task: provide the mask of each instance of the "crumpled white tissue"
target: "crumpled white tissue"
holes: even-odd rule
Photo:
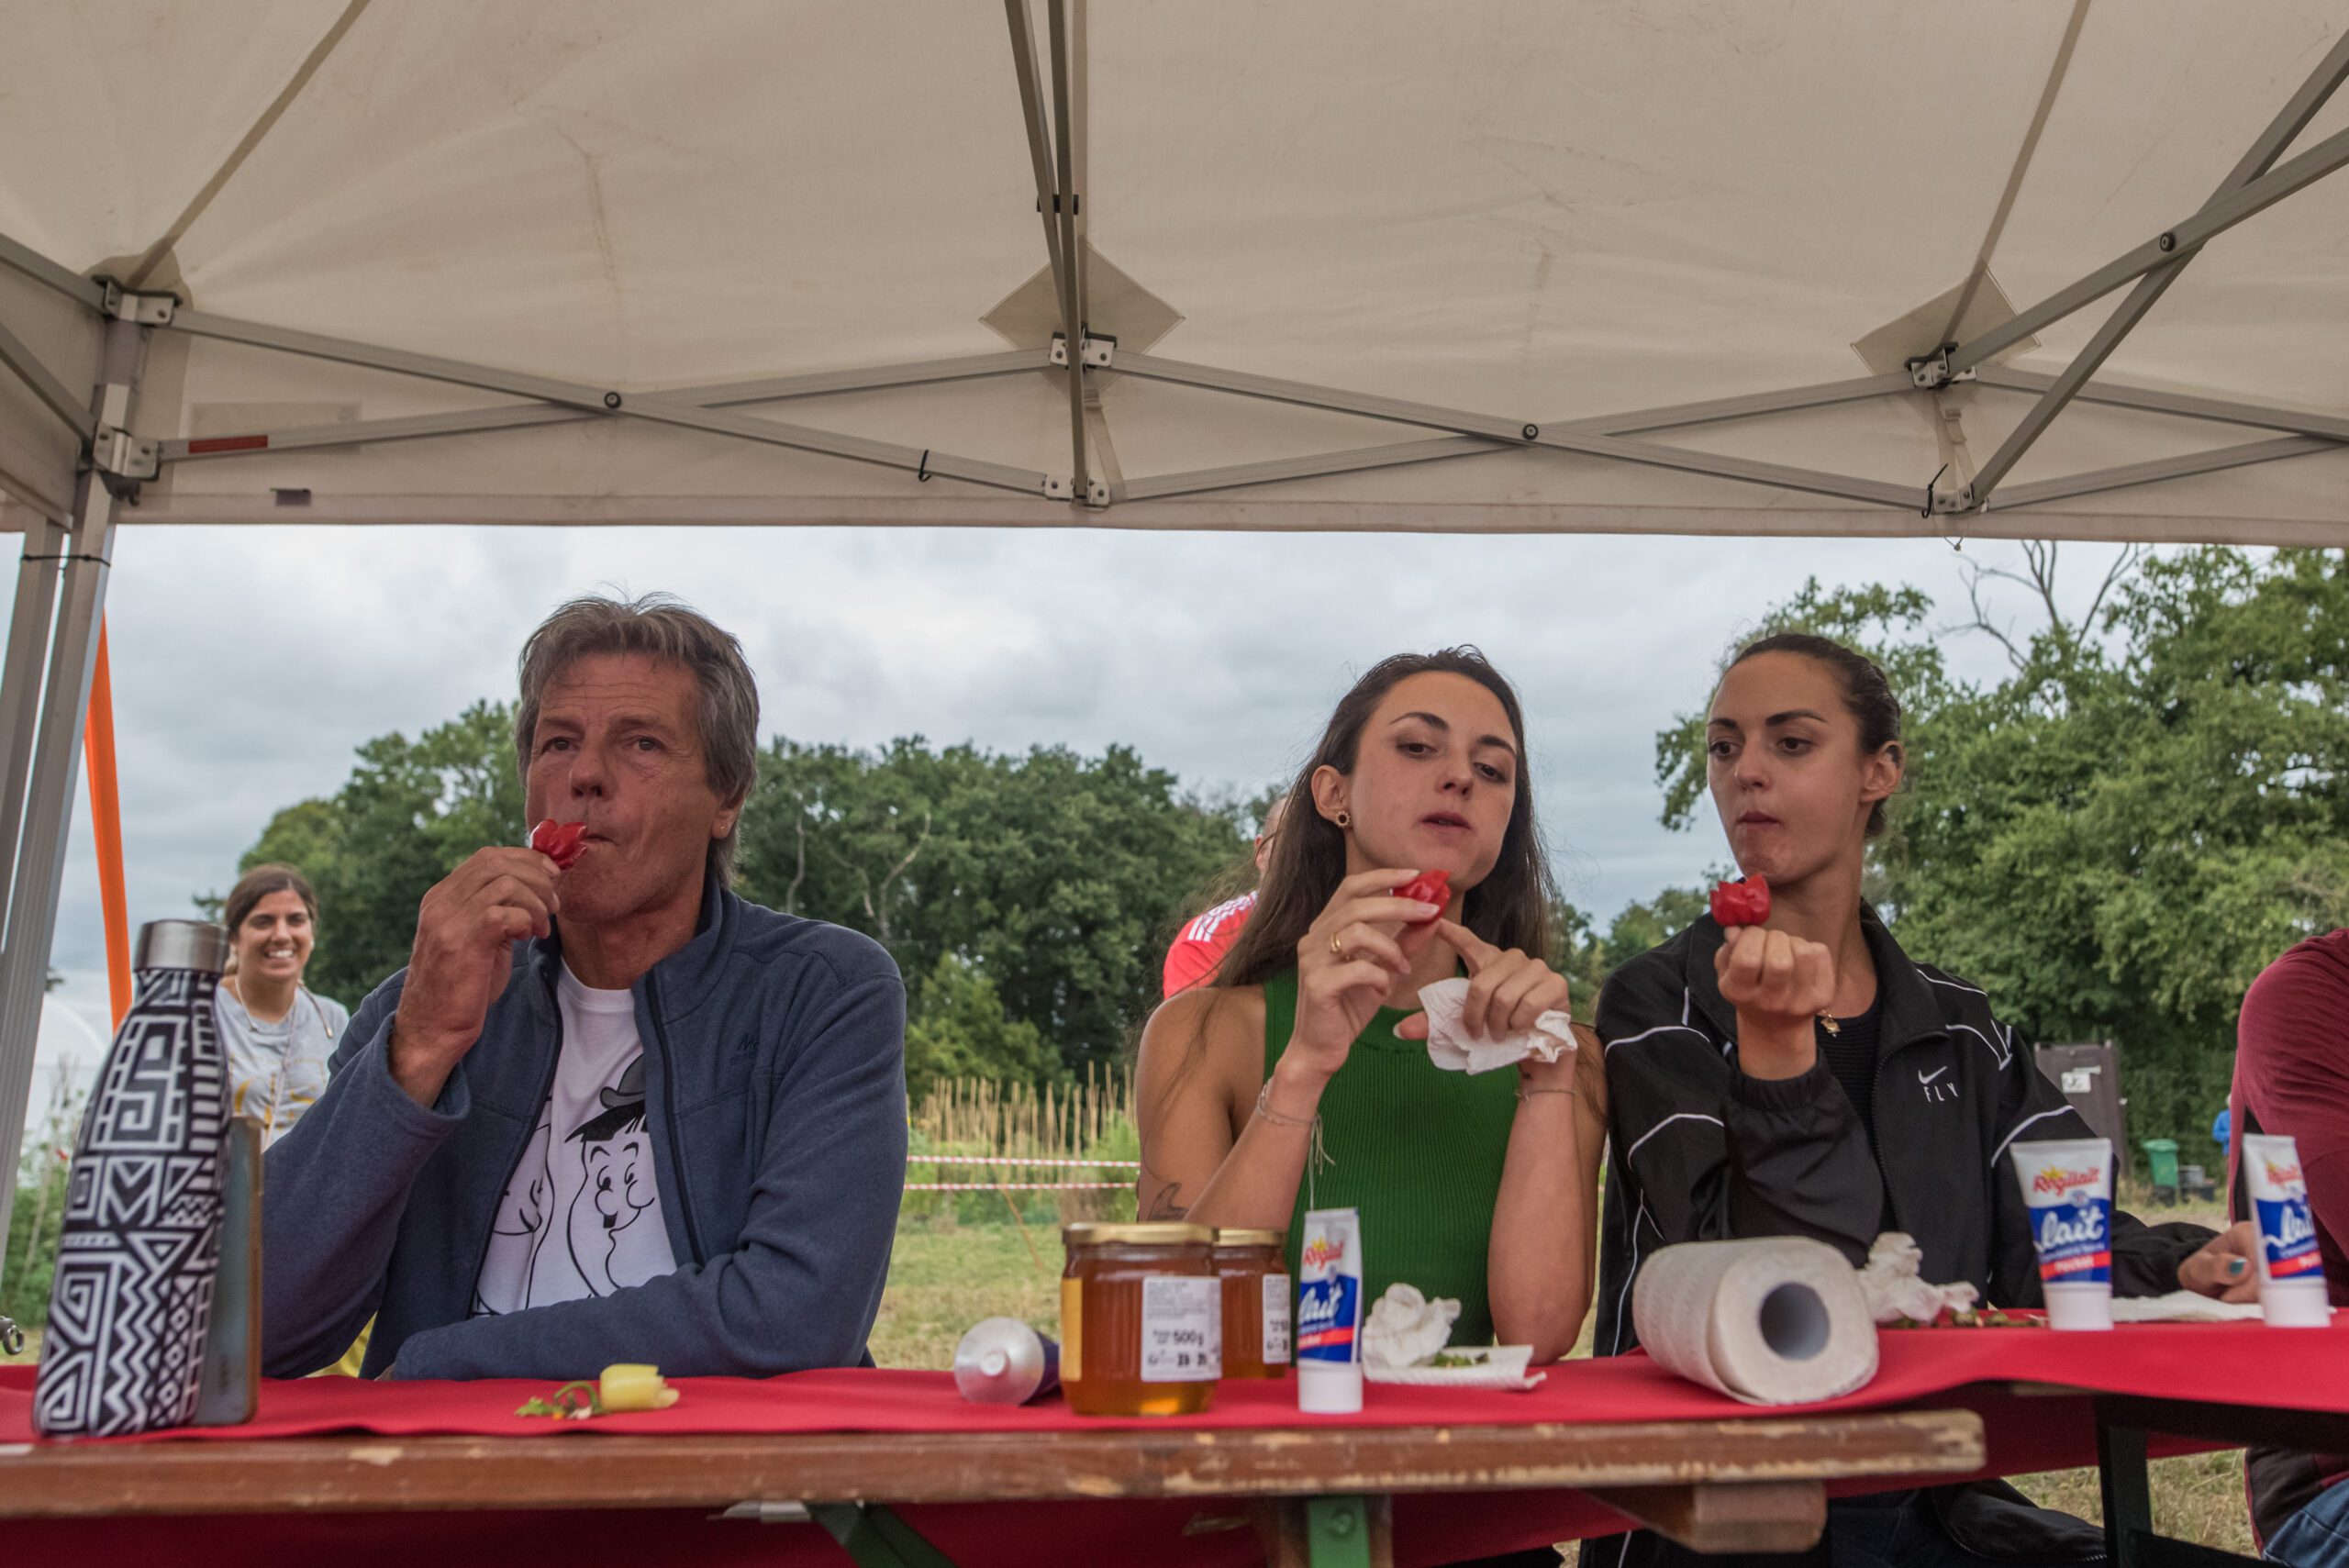
[[[1362,1334],[1362,1358],[1366,1367],[1400,1370],[1425,1362],[1444,1350],[1461,1309],[1458,1300],[1448,1298],[1428,1299],[1415,1286],[1400,1282],[1392,1284],[1373,1307]]]
[[[1978,1294],[1972,1284],[1962,1282],[1934,1286],[1921,1279],[1922,1251],[1909,1234],[1888,1231],[1878,1236],[1858,1277],[1862,1298],[1874,1322],[1882,1325],[1904,1319],[1931,1325],[1944,1308],[1962,1311],[1975,1306]]]
[[[1456,977],[1431,984],[1418,993],[1428,1021],[1428,1044],[1430,1059],[1436,1067],[1475,1074],[1512,1065],[1532,1056],[1549,1064],[1578,1048],[1569,1014],[1557,1009],[1542,1012],[1529,1030],[1495,1039],[1472,1036],[1461,1026],[1465,999],[1472,982]]]

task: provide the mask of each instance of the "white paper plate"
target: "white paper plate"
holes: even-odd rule
[[[1521,1391],[1535,1387],[1547,1376],[1546,1372],[1530,1371],[1531,1346],[1492,1346],[1446,1349],[1445,1355],[1478,1357],[1480,1364],[1462,1367],[1415,1366],[1404,1368],[1364,1367],[1364,1375],[1367,1382],[1395,1385],[1494,1389]]]

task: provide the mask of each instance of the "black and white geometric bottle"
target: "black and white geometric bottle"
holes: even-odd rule
[[[112,1045],[73,1154],[34,1403],[34,1424],[46,1436],[116,1436],[184,1424],[195,1414],[214,1293],[224,1194],[225,1076],[212,1006],[229,944],[220,927],[192,921],[161,921],[141,928],[134,1001]]]

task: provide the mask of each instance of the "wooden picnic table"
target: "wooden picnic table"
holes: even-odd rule
[[[894,1508],[924,1504],[1122,1498],[1241,1500],[1279,1566],[1390,1563],[1392,1496],[1571,1488],[1700,1551],[1793,1551],[1819,1538],[1831,1481],[1962,1475],[1984,1465],[1983,1425],[1970,1410],[1624,1424],[1088,1431],[1018,1434],[867,1433],[770,1436],[325,1437],[131,1445],[16,1445],[0,1452],[0,1518],[98,1520],[119,1515],[246,1515],[336,1510],[587,1509],[647,1507],[736,1510],[752,1519],[813,1518],[869,1568],[918,1568],[946,1560],[923,1555]]]

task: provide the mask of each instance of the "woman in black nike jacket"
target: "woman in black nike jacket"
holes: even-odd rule
[[[1674,1242],[1781,1235],[1818,1238],[1860,1263],[1879,1232],[1906,1230],[1921,1247],[1925,1279],[1972,1282],[1988,1303],[2026,1307],[2042,1302],[2032,1238],[2012,1165],[2019,1143],[2094,1136],[1977,987],[1909,959],[1860,895],[1865,851],[1903,777],[1898,703],[1878,665],[1828,639],[1785,633],[1747,646],[1724,673],[1709,711],[1706,739],[1711,794],[1742,872],[1768,881],[1772,906],[1766,924],[1726,930],[1709,916],[1609,976],[1597,1008],[1610,1099],[1610,1152],[1601,1241],[1596,1351],[1614,1355],[1634,1348],[1631,1287],[1642,1261]],[[1993,1484],[1835,1503],[1828,1525],[1837,1563],[2072,1562],[2102,1552],[2101,1532],[2081,1521],[2032,1507],[2011,1489]],[[2154,1295],[2183,1287],[2240,1300],[2257,1291],[2246,1227],[2220,1237],[2193,1225],[2149,1226],[2115,1213],[2111,1270],[2117,1295]],[[1653,1535],[1589,1543],[1589,1568],[1698,1560]]]

